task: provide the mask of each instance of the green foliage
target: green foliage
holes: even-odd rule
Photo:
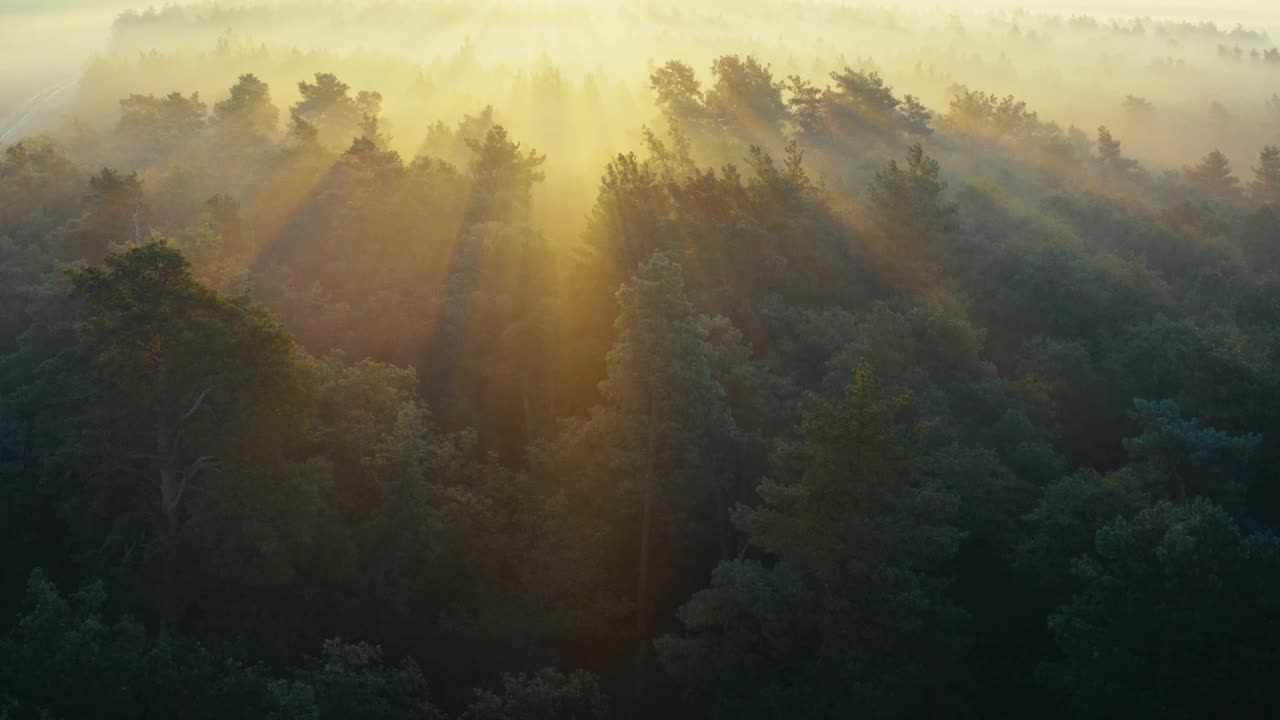
[[[1187,320],[1158,317],[1150,321],[1132,325],[1110,345],[1108,357],[1101,363],[1116,396],[1127,404],[1131,398],[1171,398],[1187,411],[1215,426],[1232,429],[1227,423],[1247,418],[1245,424],[1257,426],[1261,414],[1269,404],[1272,391],[1265,370],[1246,354],[1234,329],[1226,325],[1203,327]]]
[[[0,696],[10,717],[109,718],[163,717],[221,718],[239,716],[301,720],[305,718],[442,719],[446,716],[434,706],[419,668],[408,659],[397,666],[387,664],[380,649],[368,644],[326,640],[321,653],[284,677],[275,677],[266,668],[215,655],[194,641],[152,635],[127,616],[113,622],[104,617],[105,593],[99,583],[65,597],[39,570],[28,582],[27,609],[0,643],[0,671],[5,679]],[[519,713],[535,712],[540,702],[553,708],[599,700],[593,681],[583,674],[567,679],[550,672],[537,676],[540,683],[512,678],[506,701],[516,713],[492,716],[505,718],[544,717]],[[548,683],[558,680],[564,687],[551,688]]]
[[[1215,149],[1194,166],[1184,169],[1184,175],[1188,183],[1202,195],[1223,202],[1232,202],[1238,200],[1240,196],[1239,179],[1233,175],[1229,161],[1221,151]]]
[[[788,77],[787,87],[791,95],[788,101],[797,141],[809,147],[826,151],[862,149],[874,141],[891,142],[906,136],[928,136],[932,131],[930,125],[933,115],[915,96],[897,97],[878,72],[860,70],[846,67],[841,71],[828,74],[833,84],[821,89],[797,76]]]
[[[1136,161],[1122,154],[1120,141],[1115,139],[1109,130],[1104,126],[1099,126],[1097,133],[1097,153],[1102,177],[1106,180],[1113,182],[1131,180],[1138,166]]]
[[[886,168],[878,172],[868,191],[878,225],[893,236],[924,240],[952,228],[956,208],[942,199],[947,184],[941,179],[939,162],[925,155],[921,145],[915,144],[908,151],[905,166],[900,166],[896,160],[890,160]]]
[[[143,627],[127,617],[112,622],[104,617],[105,593],[99,583],[66,597],[39,571],[34,571],[27,585],[27,608],[0,643],[0,707],[9,702],[6,711],[11,718],[111,718],[164,717],[218,718],[234,715],[266,716],[272,707],[272,682],[263,668],[245,665],[232,659],[216,657],[201,646],[178,639],[148,637]]]
[[[276,689],[278,709],[268,717],[284,720],[315,718],[319,720],[419,720],[442,720],[444,716],[431,703],[424,678],[416,665],[407,660],[398,666],[387,666],[379,648],[361,643],[346,643],[339,640],[325,641],[321,656],[310,659],[293,679],[279,684]]]
[[[276,132],[279,118],[279,109],[272,103],[269,86],[252,74],[243,74],[231,89],[228,98],[214,105],[211,121],[216,129],[228,134],[230,142],[238,144],[248,142],[270,140]]]
[[[510,140],[506,130],[500,125],[490,129],[482,141],[468,139],[467,144],[475,154],[470,167],[473,185],[466,218],[469,223],[494,222],[524,222],[528,220],[531,207],[530,193],[534,184],[544,179],[540,168],[546,158],[531,150],[523,151],[519,143]]]
[[[1134,400],[1134,419],[1142,429],[1142,434],[1124,441],[1125,448],[1136,465],[1136,472],[1143,482],[1160,496],[1183,500],[1199,496],[1207,497],[1229,508],[1236,508],[1242,502],[1249,483],[1250,463],[1262,439],[1258,435],[1234,436],[1211,427],[1206,427],[1198,420],[1184,418],[1178,404],[1172,400],[1154,401]]]
[[[714,60],[711,68],[716,80],[706,91],[703,100],[705,110],[716,123],[737,136],[757,145],[776,143],[780,137],[786,113],[780,85],[775,82],[768,66],[749,56],[743,59],[735,55],[725,55]],[[680,87],[687,96],[690,88],[683,83]]]
[[[120,118],[117,131],[144,165],[154,162],[179,148],[185,143],[190,142],[205,126],[208,109],[207,104],[200,100],[198,92],[186,97],[176,91],[160,98],[150,95],[132,95],[120,101]]]
[[[92,262],[101,261],[115,245],[131,241],[140,242],[145,238],[147,209],[144,201],[142,180],[137,173],[125,174],[109,168],[105,168],[89,180],[89,194],[84,213],[70,224],[65,233],[65,246],[60,254],[65,257],[88,260]]]
[[[742,442],[723,389],[714,374],[716,358],[705,319],[696,314],[684,290],[681,267],[662,253],[654,253],[619,290],[615,342],[607,357],[607,376],[600,389],[606,403],[594,408],[587,419],[565,426],[550,461],[556,477],[571,478],[558,493],[553,527],[564,542],[590,541],[579,563],[598,591],[633,603],[635,631],[621,635],[624,642],[634,643],[636,686],[643,687],[651,673],[648,659],[656,610],[666,615],[682,596],[672,588],[684,586],[708,557],[725,557],[731,552],[726,500],[735,492],[735,456]],[[595,598],[587,608],[603,609]]]
[[[1277,668],[1275,616],[1280,542],[1270,533],[1243,534],[1228,514],[1207,500],[1200,499],[1184,506],[1162,503],[1129,520],[1119,519],[1098,532],[1095,553],[1081,558],[1074,567],[1083,590],[1053,614],[1049,624],[1064,655],[1063,666],[1048,674],[1072,699],[1081,715],[1089,717],[1148,717],[1193,718],[1229,714],[1266,714],[1276,701],[1274,685],[1266,680]]]
[[[650,84],[655,93],[657,105],[663,112],[681,122],[687,122],[700,116],[703,96],[700,83],[696,78],[693,68],[679,61],[671,60],[653,72],[650,77]]]
[[[1037,582],[1044,585],[1059,586],[1070,582],[1071,560],[1092,550],[1096,531],[1118,519],[1130,518],[1148,505],[1148,498],[1128,471],[1120,471],[1104,475],[1092,470],[1084,470],[1072,474],[1046,487],[1034,510],[1027,514],[1025,521],[1027,526],[1026,539],[1017,546],[1015,562],[1019,569],[1032,574]]]
[[[425,353],[423,347],[432,334],[433,306],[439,302],[439,282],[447,274],[467,203],[467,179],[454,167],[425,158],[406,165],[400,156],[368,141],[352,143],[332,168],[310,169],[311,155],[301,154],[278,172],[286,175],[283,184],[303,183],[308,190],[298,195],[279,192],[280,206],[271,205],[257,222],[281,229],[261,251],[249,279],[304,346],[316,354],[339,348],[358,358],[372,356],[401,365],[418,364]]]
[[[477,697],[460,716],[459,720],[603,720],[608,717],[605,700],[596,678],[580,671],[567,675],[552,669],[545,669],[536,673],[519,675],[503,675],[501,694],[486,690],[477,691]]]
[[[1250,263],[1262,270],[1274,272],[1280,269],[1280,201],[1261,206],[1246,218],[1242,236],[1242,248]]]
[[[301,98],[290,110],[295,132],[303,137],[312,136],[322,144],[333,147],[341,147],[358,138],[376,139],[377,116],[381,113],[382,97],[379,92],[359,91],[354,98],[350,94],[350,86],[342,82],[333,73],[315,73],[314,84],[302,81],[297,84]]]
[[[553,360],[557,306],[553,298],[553,253],[544,237],[526,225],[489,222],[475,224],[457,242],[451,275],[446,282],[435,333],[438,346],[426,371],[438,373],[451,380],[431,395],[434,407],[471,426],[480,426],[486,418],[509,417],[511,422],[497,430],[513,440],[505,449],[510,457],[522,454],[526,446],[547,435],[553,422],[549,391],[555,372]]]
[[[239,204],[228,196],[219,194],[207,200],[194,226],[174,239],[175,246],[191,264],[193,273],[203,284],[222,291],[231,291],[244,286],[251,254],[254,249],[254,238],[242,215]]]
[[[566,620],[547,606],[557,587],[539,581],[541,553],[548,552],[538,534],[544,520],[536,507],[545,501],[527,477],[512,472],[478,453],[472,433],[446,434],[434,426],[422,407],[404,406],[392,427],[365,461],[373,504],[358,526],[359,580],[368,593],[383,598],[376,615],[359,619],[358,626],[387,646],[410,652],[420,647],[451,646],[456,650],[447,658],[433,658],[428,667],[435,675],[469,679],[491,661],[484,651],[496,644],[513,663],[544,656],[536,645]],[[510,595],[492,593],[493,587],[519,587]]]
[[[801,420],[801,441],[783,452],[798,474],[794,482],[765,481],[759,489],[764,505],[736,510],[735,523],[767,560],[739,559],[720,564],[708,589],[696,594],[680,613],[687,635],[661,639],[659,646],[666,668],[717,717],[843,717],[852,712],[890,718],[947,705],[956,693],[957,613],[946,600],[938,571],[956,551],[961,534],[950,525],[956,507],[954,497],[924,474],[912,429],[895,421],[900,402],[885,399],[868,368],[862,367],[841,403],[814,402]]]
[[[591,250],[604,256],[609,279],[619,283],[633,272],[657,249],[662,240],[660,229],[670,210],[672,201],[662,184],[657,170],[651,163],[638,160],[634,154],[617,156],[606,166],[596,203],[593,207],[586,231],[586,241]]]
[[[1280,146],[1269,145],[1260,152],[1259,165],[1254,170],[1255,176],[1249,187],[1252,199],[1259,204],[1280,205]]]
[[[943,114],[890,86],[871,59],[771,66],[755,55],[715,55],[705,82],[678,60],[650,71],[657,111],[602,68],[581,81],[543,59],[524,69],[486,67],[470,45],[432,68],[364,58],[391,96],[355,91],[331,73],[302,83],[284,130],[270,92],[302,63],[347,62],[330,55],[242,49],[226,34],[217,49],[94,61],[76,93],[86,119],[3,148],[0,172],[0,627],[0,717],[602,718],[608,706],[638,717],[1069,717],[1262,715],[1271,705],[1274,528],[1280,523],[1280,213],[1280,154],[1265,147],[1245,196],[1227,161],[1249,135],[1218,103],[1210,110],[1224,146],[1181,174],[1144,171],[1104,126],[1095,138],[1046,120],[1019,98],[953,86]],[[158,28],[264,19],[259,8],[209,12],[174,7],[120,17],[121,47]],[[1129,96],[1122,121],[1145,159],[1180,111]],[[215,65],[240,77],[223,96],[137,91]],[[507,103],[423,126],[395,120],[471,106],[505,77]],[[1193,45],[1228,32],[1144,22],[1141,32]],[[390,17],[387,33],[418,12],[445,23],[455,11],[370,7],[360,17]],[[1118,38],[1140,30],[1075,19],[1060,31]],[[935,93],[946,75],[931,63],[902,79]],[[862,11],[804,7],[799,16],[870,18]],[[1025,17],[1009,35],[1039,44]],[[586,168],[608,153],[598,187]]]
[[[488,133],[496,124],[493,106],[487,106],[477,114],[465,114],[453,129],[438,121],[427,130],[426,137],[418,153],[418,157],[433,157],[458,166],[464,166],[472,157],[470,144],[484,141]]]
[[[723,480],[716,469],[737,430],[725,404],[725,391],[713,375],[713,352],[707,338],[707,330],[684,293],[680,266],[661,253],[655,253],[617,293],[620,311],[616,325],[616,340],[607,358],[608,375],[600,390],[608,402],[593,412],[590,419],[564,436],[567,446],[604,444],[599,470],[609,468],[618,494],[634,501],[650,493],[671,510],[661,515],[670,518],[688,513],[692,505],[716,490]]]
[[[830,360],[835,373],[827,382],[839,386],[861,362],[873,366],[879,380],[896,392],[912,396],[911,410],[918,418],[934,449],[953,443],[994,449],[1002,462],[1018,471],[1024,480],[1044,481],[1059,474],[1059,462],[1049,444],[1050,416],[1045,407],[1024,397],[1021,389],[1000,376],[995,367],[982,358],[986,333],[971,322],[964,304],[940,294],[901,311],[886,304],[877,305],[863,318],[852,339]]]
[[[1044,397],[1052,406],[1053,428],[1058,440],[1056,445],[1070,461],[1088,465],[1104,464],[1108,456],[1105,452],[1106,445],[1113,437],[1118,419],[1109,408],[1100,406],[1096,399],[1105,391],[1103,380],[1086,344],[1078,340],[1058,340],[1041,337],[1029,341],[1023,346],[1018,375],[1025,392],[1033,394],[1044,392]]]
[[[293,341],[264,311],[243,299],[225,299],[196,283],[184,258],[160,239],[110,255],[103,266],[78,269],[68,274],[78,318],[73,344],[44,363],[12,399],[23,420],[25,447],[39,450],[14,478],[42,512],[54,511],[63,525],[67,552],[87,568],[112,569],[131,580],[144,609],[175,620],[186,602],[177,584],[181,566],[191,570],[218,564],[218,554],[199,550],[188,555],[180,529],[193,520],[196,528],[218,521],[200,510],[263,499],[265,493],[245,493],[245,480],[287,467],[284,452],[301,440],[305,402]],[[248,516],[224,520],[243,529]]]
[[[1035,112],[1028,109],[1026,103],[1010,95],[1002,98],[993,94],[958,86],[951,99],[947,120],[950,125],[963,132],[981,137],[985,136],[999,139],[1022,140],[1041,133],[1045,130]]]
[[[23,245],[39,244],[56,225],[78,209],[83,183],[79,170],[61,147],[50,139],[32,138],[5,147],[0,163],[0,235]],[[23,266],[11,263],[5,265],[16,271]]]

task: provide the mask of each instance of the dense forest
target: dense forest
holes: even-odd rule
[[[903,51],[885,64],[839,39],[845,24],[889,47],[910,30],[894,10],[768,0],[740,22],[830,26],[825,41],[785,56],[774,43],[731,42],[718,10],[642,5],[616,10],[658,60],[582,62],[512,43],[520,28],[554,26],[590,33],[594,16],[574,3],[468,9],[460,4],[199,4],[119,13],[103,50],[79,71],[0,111],[0,659],[0,720],[108,718],[448,719],[469,720],[1269,717],[1280,702],[1280,165],[1280,53],[1265,31],[1192,22],[1027,15],[951,18],[946,31],[970,44]],[[1091,47],[1116,74],[1094,91],[1067,66],[1055,77],[1017,69]],[[436,24],[450,45],[431,63],[411,54],[417,24]],[[363,38],[387,37],[385,53],[339,47],[342,22]],[[35,112],[56,99],[65,111],[56,121]],[[989,41],[1008,67],[973,50]],[[285,42],[312,29],[316,46]]]

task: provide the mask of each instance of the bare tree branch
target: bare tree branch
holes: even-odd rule
[[[217,467],[220,463],[217,457],[213,456],[204,456],[195,460],[183,475],[178,490],[170,504],[168,511],[173,511],[179,506],[190,481],[195,479],[206,470]]]
[[[180,418],[180,422],[184,422],[194,415],[200,408],[206,398],[213,389],[213,386],[209,386],[199,393],[189,410]]]

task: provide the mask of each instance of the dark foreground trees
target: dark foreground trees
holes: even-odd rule
[[[1203,498],[1185,505],[1159,504],[1128,520],[1120,519],[1098,531],[1095,554],[1078,559],[1073,570],[1082,585],[1078,594],[1050,617],[1050,626],[1065,658],[1050,674],[1070,695],[1083,716],[1094,717],[1153,717],[1192,718],[1225,715],[1250,716],[1268,713],[1277,701],[1277,689],[1267,680],[1280,666],[1275,618],[1280,597],[1280,539],[1268,532],[1244,533],[1228,513]]]
[[[735,511],[735,523],[761,557],[730,560],[716,568],[711,587],[698,593],[679,611],[687,635],[664,637],[659,644],[667,671],[704,702],[711,717],[768,718],[835,718],[858,714],[884,718],[941,714],[959,695],[955,663],[961,651],[960,614],[947,599],[941,570],[955,554],[961,535],[952,524],[956,499],[927,474],[916,429],[897,421],[901,398],[886,397],[867,366],[862,366],[839,404],[816,402],[801,420],[799,442],[785,451],[797,474],[791,482],[766,480],[760,489],[762,507]]]

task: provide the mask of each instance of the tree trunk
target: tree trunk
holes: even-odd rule
[[[640,552],[637,575],[636,611],[637,615],[637,642],[635,676],[635,704],[638,708],[643,702],[647,685],[651,616],[651,604],[649,600],[649,573],[651,549],[651,536],[654,495],[653,478],[651,477],[645,495],[640,532]]]
[[[156,394],[155,406],[156,418],[156,456],[159,474],[160,508],[164,521],[163,540],[160,544],[161,559],[160,606],[160,625],[162,633],[167,633],[175,621],[178,591],[176,546],[182,478],[179,466],[179,450],[181,421],[170,414],[166,392],[169,373],[162,346],[153,339],[157,360],[155,380]]]
[[[530,393],[529,389],[530,383],[528,372],[522,373],[521,386],[522,426],[524,437],[524,441],[523,445],[526,447],[534,441],[535,437],[532,406],[530,399]]]
[[[651,617],[652,610],[649,594],[649,577],[652,548],[651,538],[657,481],[657,396],[655,386],[650,387],[650,400],[648,464],[641,521],[636,598],[637,628],[637,642],[635,676],[635,695],[633,705],[637,712],[643,707],[647,688]]]
[[[175,430],[162,411],[157,427],[157,454],[159,469],[161,511],[165,520],[164,539],[160,547],[162,558],[160,597],[160,627],[162,633],[167,633],[175,620],[178,591],[176,545],[180,486],[181,480],[178,467],[178,450]]]
[[[733,554],[731,524],[729,518],[728,504],[726,497],[727,493],[721,484],[717,481],[716,498],[716,510],[719,535],[720,561],[725,562],[731,559]]]
[[[179,473],[175,432],[165,417],[161,418],[157,425],[157,454],[159,469],[161,510],[171,531],[177,524],[178,495],[181,481]]]

